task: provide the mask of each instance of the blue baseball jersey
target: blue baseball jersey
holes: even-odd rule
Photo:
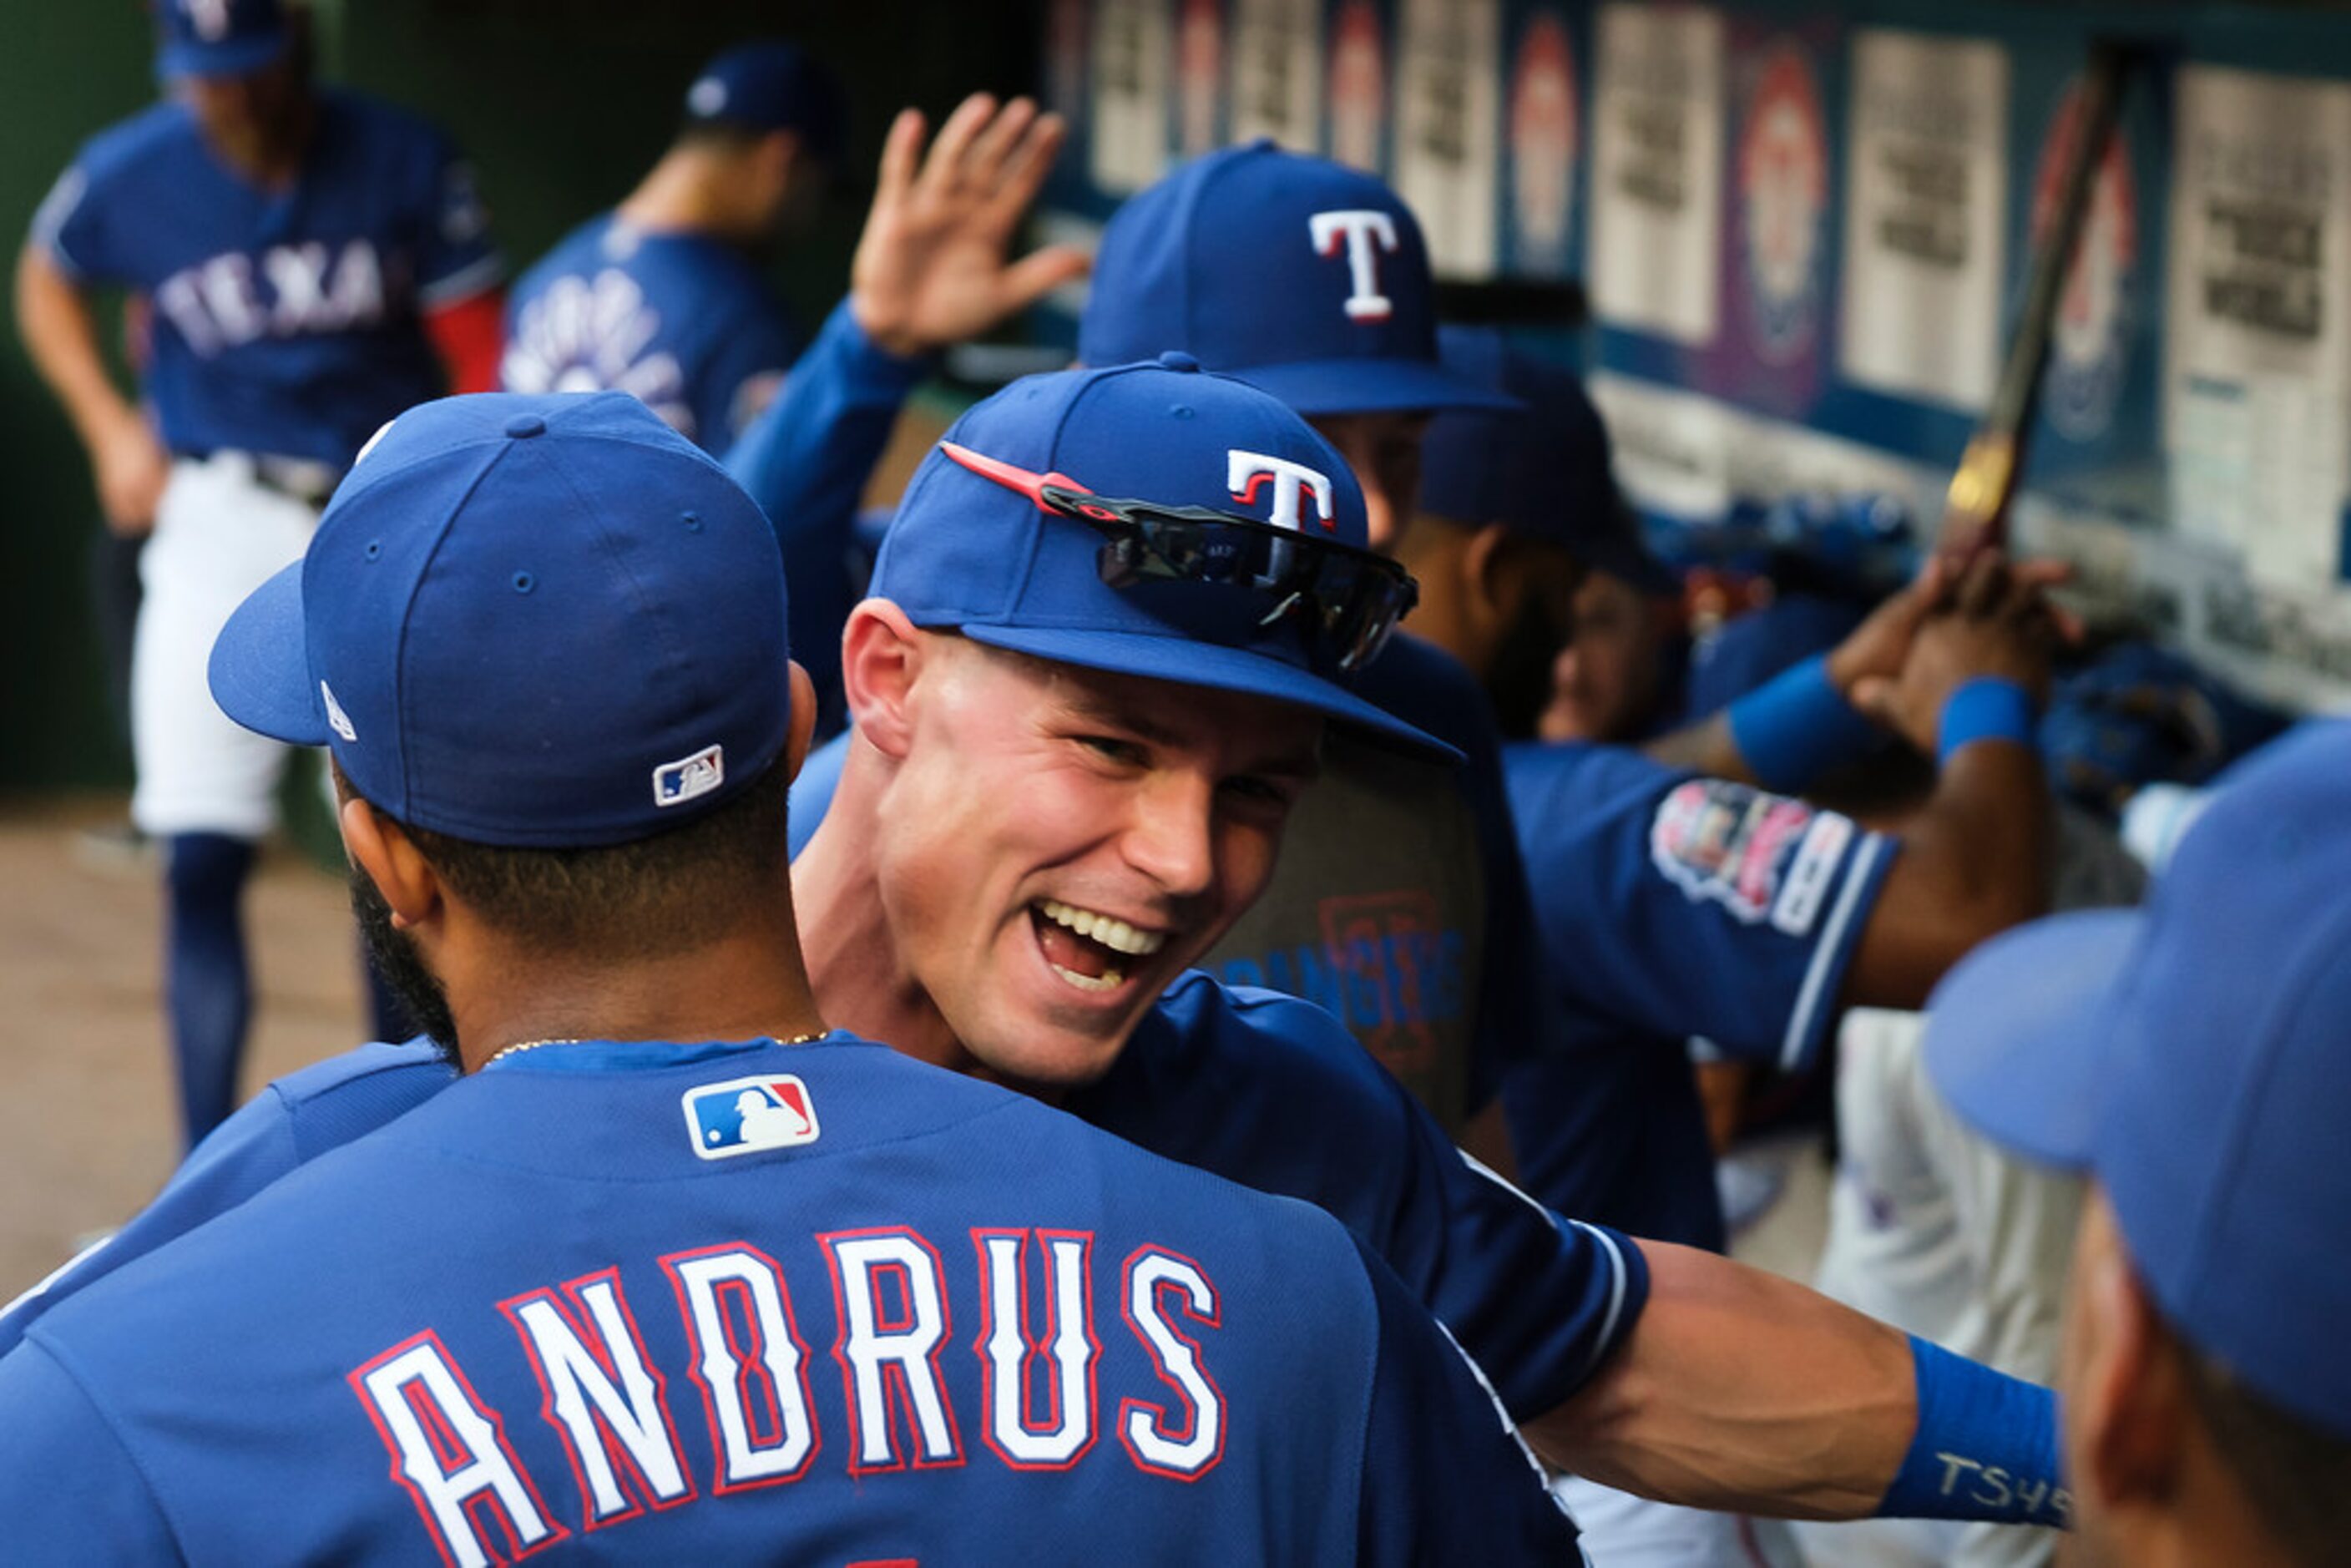
[[[402,110],[330,89],[318,94],[315,125],[298,177],[284,190],[263,189],[235,173],[209,150],[190,111],[163,102],[89,141],[37,212],[32,235],[69,278],[138,290],[152,301],[152,344],[144,382],[167,446],[185,455],[235,448],[347,465],[377,428],[404,408],[444,393],[445,376],[422,328],[421,311],[492,288],[502,275],[469,170],[436,130]]]
[[[1572,1395],[1629,1333],[1647,1298],[1648,1276],[1639,1249],[1616,1231],[1562,1219],[1458,1154],[1422,1108],[1323,1012],[1290,998],[1228,988],[1197,973],[1182,977],[1144,1023],[1104,1080],[1072,1097],[1066,1109],[1140,1147],[1259,1190],[1302,1199],[1335,1216],[1388,1264],[1489,1375],[1503,1403],[1520,1419],[1544,1413]],[[427,1044],[366,1047],[283,1080],[214,1133],[178,1177],[152,1208],[0,1317],[0,1352],[89,1285],[270,1188],[316,1155],[391,1121],[449,1087],[453,1075]]]
[[[811,1047],[580,1044],[495,1064],[57,1308],[0,1365],[0,1502],[13,1550],[34,1559],[491,1563],[549,1550],[622,1561],[1536,1563],[1573,1553],[1573,1531],[1473,1371],[1384,1269],[1329,1217],[1153,1157],[1017,1094],[839,1035]]]
[[[640,229],[608,212],[574,229],[518,279],[509,298],[501,379],[505,390],[522,392],[618,390],[636,395],[674,428],[714,454],[724,454],[775,395],[793,358],[799,335],[768,282],[743,250],[702,234]]]
[[[1511,805],[1525,850],[1545,973],[1562,1007],[1566,1051],[1513,1071],[1503,1094],[1523,1179],[1544,1201],[1659,1239],[1720,1248],[1723,1226],[1686,1041],[1700,1036],[1729,1056],[1797,1072],[1813,1063],[1834,1022],[1845,971],[1898,849],[1893,840],[1802,801],[1671,768],[1628,748],[1588,745],[1515,746],[1505,754]]]

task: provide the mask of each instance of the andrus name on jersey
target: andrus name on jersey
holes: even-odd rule
[[[580,1530],[593,1530],[697,1500],[696,1479],[681,1440],[668,1371],[653,1364],[617,1268],[499,1301],[542,1395],[539,1413],[560,1437],[580,1501]],[[982,1441],[1013,1471],[1068,1471],[1097,1447],[1102,1359],[1090,1232],[971,1228],[980,1311],[977,1351]],[[795,1481],[809,1474],[825,1443],[809,1354],[782,1267],[759,1247],[741,1240],[660,1258],[680,1321],[710,1456],[707,1496]],[[967,1455],[947,1384],[941,1360],[954,1334],[942,1254],[914,1230],[891,1228],[815,1236],[830,1281],[849,1474],[963,1466]],[[449,1562],[475,1564],[535,1551],[569,1534],[508,1438],[515,1414],[493,1408],[436,1330],[426,1329],[374,1355],[347,1376],[392,1458],[392,1469]],[[1224,1396],[1204,1361],[1202,1331],[1221,1327],[1219,1296],[1198,1262],[1146,1244],[1118,1265],[1116,1311],[1148,1364],[1119,1356],[1139,1386],[1119,1401],[1114,1431],[1128,1463],[1149,1475],[1193,1482],[1220,1462],[1226,1433]],[[1040,1260],[1043,1331],[1030,1332],[1032,1255]]]
[[[378,324],[384,317],[388,281],[385,264],[370,240],[356,237],[339,246],[319,241],[268,247],[256,253],[232,250],[180,269],[154,288],[154,303],[197,354],[206,358],[261,339],[337,333]]]

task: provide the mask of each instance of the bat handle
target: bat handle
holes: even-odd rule
[[[1948,487],[1945,512],[1940,536],[1943,549],[1954,554],[1971,555],[1982,548],[1998,548],[2005,542],[2008,506],[2011,494],[2019,453],[2014,436],[1987,431],[1971,439]]]

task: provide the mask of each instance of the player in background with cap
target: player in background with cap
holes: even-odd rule
[[[1709,1146],[1682,1042],[1701,1035],[1729,1056],[1798,1071],[1812,1063],[1844,1006],[1917,1007],[1948,967],[1979,941],[2045,908],[2051,801],[2030,735],[1979,734],[1991,746],[1946,746],[1935,792],[1895,831],[1880,834],[1803,800],[1663,765],[1629,747],[1573,744],[1514,746],[1506,756],[1512,806],[1531,881],[1546,977],[1567,1007],[1575,1051],[1514,1074],[1505,1097],[1528,1185],[1548,1203],[1653,1236],[1719,1249],[1725,1241]],[[1523,735],[1543,703],[1551,655],[1568,630],[1577,580],[1587,566],[1636,571],[1641,549],[1614,496],[1600,419],[1572,372],[1509,348],[1498,333],[1451,329],[1444,339],[1449,365],[1520,400],[1524,412],[1444,415],[1429,435],[1421,518],[1408,545],[1428,634],[1485,678],[1508,727]],[[1969,682],[2000,680],[2035,704],[2047,691],[2050,627],[2033,589],[1988,556],[1972,566],[1948,609],[1931,612],[1933,581],[1915,585],[1875,619],[1899,631],[1906,674],[1905,738],[1931,755],[1948,699]]]
[[[465,1075],[423,1108],[52,1313],[0,1366],[0,1499],[13,1551],[42,1559],[488,1563],[568,1546],[621,1561],[1266,1562],[1322,1563],[1568,1561],[1574,1538],[1472,1369],[1380,1265],[1328,1217],[1167,1165],[1008,1091],[930,1068],[822,1023],[799,956],[785,865],[785,785],[810,737],[806,678],[785,679],[785,587],[765,519],[719,469],[631,398],[451,399],[398,419],[342,486],[308,556],[249,598],[223,632],[211,669],[224,707],[279,738],[331,749],[355,897],[374,944]]]
[[[1301,995],[1339,1016],[1361,1043],[1485,1157],[1507,1167],[1508,1147],[1489,1103],[1501,1064],[1544,1047],[1523,879],[1502,798],[1498,740],[1475,681],[1450,658],[1409,636],[1397,639],[1364,677],[1364,695],[1450,742],[1468,758],[1459,770],[1365,748],[1343,733],[1330,737],[1315,799],[1292,824],[1273,883],[1207,960],[1220,978]],[[1082,362],[1106,365],[1176,350],[1282,399],[1341,452],[1364,488],[1373,549],[1393,552],[1410,521],[1418,488],[1420,438],[1433,411],[1510,402],[1443,366],[1436,352],[1433,280],[1419,225],[1401,199],[1376,176],[1260,141],[1194,159],[1122,205],[1104,231],[1078,342]]]
[[[486,386],[495,362],[500,269],[467,169],[436,131],[387,106],[310,83],[306,13],[266,0],[162,0],[158,68],[172,98],[89,141],[37,213],[16,268],[17,322],[35,365],[63,403],[89,455],[110,526],[126,534],[149,531],[132,677],[136,825],[165,846],[168,1004],[185,1135],[192,1145],[230,1112],[251,998],[239,904],[257,841],[270,829],[286,749],[227,723],[203,689],[203,651],[241,596],[301,551],[326,495],[370,434],[399,410],[447,389]],[[111,384],[88,298],[107,286],[145,298],[150,346],[140,403]]]
[[[2079,1531],[2074,1554],[2089,1564],[2322,1564],[2341,1560],[2351,1470],[2351,1363],[2344,1350],[2345,1231],[2351,1191],[2340,1132],[2351,1112],[2351,1055],[2343,1049],[2343,1020],[2351,1015],[2351,908],[2342,894],[2351,856],[2351,725],[2316,721],[2254,754],[2230,772],[2139,909],[2064,914],[2009,934],[1959,966],[1932,998],[1927,1041],[1928,1071],[1963,1119],[2020,1155],[2088,1176],[2058,1354],[2065,1455]]]
[[[500,382],[513,392],[618,390],[632,392],[707,451],[723,455],[773,398],[799,346],[799,335],[758,264],[761,248],[786,232],[806,225],[840,162],[847,125],[846,97],[834,73],[791,42],[763,40],[729,47],[705,64],[685,92],[680,130],[662,157],[619,205],[574,229],[518,279],[509,300]]]

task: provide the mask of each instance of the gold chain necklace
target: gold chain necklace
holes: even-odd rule
[[[513,1043],[502,1048],[485,1060],[481,1066],[485,1069],[507,1057],[544,1047],[584,1043],[580,1036],[528,1040]],[[820,1030],[775,1041],[778,1045],[788,1046],[810,1043],[823,1038],[829,1030]]]

